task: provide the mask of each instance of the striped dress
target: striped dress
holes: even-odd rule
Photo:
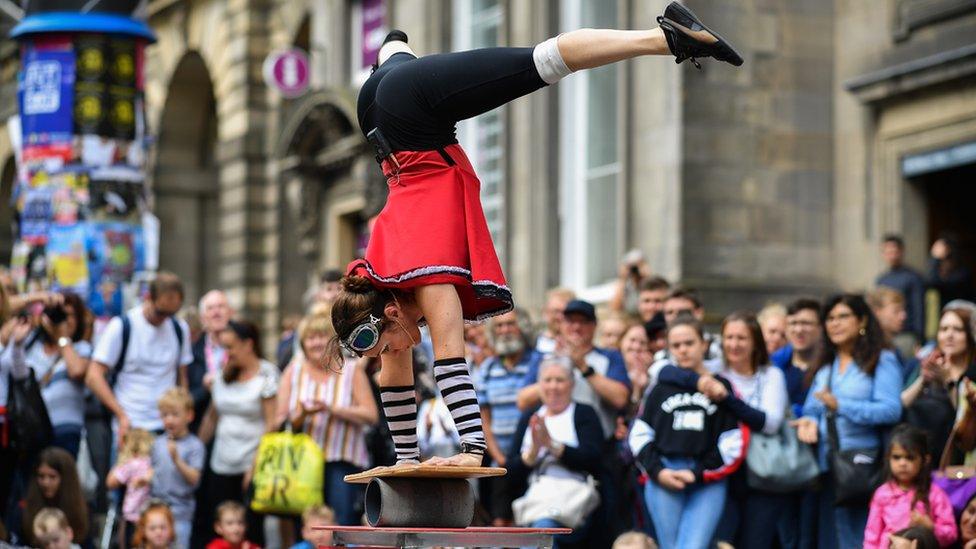
[[[334,416],[326,410],[306,418],[302,431],[311,436],[322,448],[326,462],[345,461],[364,469],[369,465],[365,436],[365,427],[347,421]],[[290,381],[291,385],[289,412],[299,409],[301,401],[323,401],[331,407],[348,407],[352,405],[354,380],[358,362],[354,359],[347,359],[339,373],[330,372],[324,382],[316,382],[308,372],[309,366],[299,359],[294,362]]]

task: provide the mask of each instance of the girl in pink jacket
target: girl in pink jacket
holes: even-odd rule
[[[872,499],[864,537],[864,549],[885,549],[889,547],[889,536],[909,526],[921,526],[932,530],[941,547],[947,547],[957,540],[957,531],[952,506],[945,492],[931,482],[931,465],[927,448],[927,438],[924,432],[910,425],[900,425],[893,432],[887,453],[886,482],[876,489]]]

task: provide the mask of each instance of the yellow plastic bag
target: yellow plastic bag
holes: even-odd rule
[[[265,434],[260,441],[252,482],[253,492],[251,507],[255,512],[264,513],[299,515],[310,506],[323,503],[322,492],[323,488],[324,462],[322,451],[311,437],[303,433],[279,432]]]

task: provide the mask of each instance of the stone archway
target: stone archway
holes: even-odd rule
[[[282,313],[300,312],[303,308],[302,297],[311,279],[323,267],[345,267],[328,260],[332,256],[345,258],[350,253],[328,254],[326,234],[336,222],[334,208],[338,201],[354,197],[352,211],[344,211],[340,221],[350,226],[343,241],[347,247],[355,239],[353,225],[360,221],[361,211],[368,208],[371,186],[360,176],[363,170],[357,169],[358,163],[365,155],[367,147],[354,121],[349,98],[330,92],[319,92],[291,103],[284,114],[281,138],[277,147],[280,186],[279,239],[279,272],[281,277],[279,306]]]
[[[184,281],[188,300],[194,300],[207,290],[218,285],[219,259],[217,248],[219,211],[218,205],[219,175],[215,158],[215,145],[217,138],[217,112],[211,77],[203,59],[197,52],[188,52],[181,59],[170,81],[164,107],[160,118],[154,172],[155,211],[161,222],[160,255],[160,268],[177,273]]]

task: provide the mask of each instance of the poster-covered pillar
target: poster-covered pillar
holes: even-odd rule
[[[19,124],[10,125],[17,156],[17,181],[14,193],[17,221],[11,271],[20,289],[73,291],[84,298],[98,318],[116,315],[133,302],[141,284],[150,278],[158,263],[158,222],[149,211],[146,183],[147,134],[145,124],[143,87],[144,47],[156,39],[144,19],[135,13],[140,3],[136,0],[32,0],[23,19],[10,33],[20,46],[21,68],[18,77]]]

